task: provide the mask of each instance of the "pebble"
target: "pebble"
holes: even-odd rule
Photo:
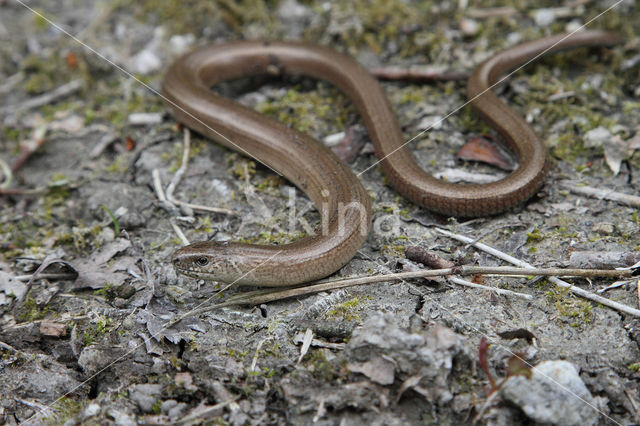
[[[612,223],[602,222],[603,223],[598,223],[592,226],[591,231],[600,235],[611,235],[613,234],[615,229],[613,224]]]
[[[462,32],[465,36],[473,36],[477,34],[480,27],[479,23],[473,19],[465,18],[460,21],[459,27]]]
[[[174,35],[169,38],[169,43],[172,53],[176,54],[180,54],[185,52],[194,44],[195,40],[195,36],[190,33],[182,35]]]
[[[534,20],[537,26],[542,27],[547,27],[555,21],[556,15],[555,11],[552,9],[546,8],[542,8],[534,11]]]
[[[611,138],[611,134],[609,130],[601,126],[599,126],[585,133],[584,138],[585,143],[585,147],[590,148],[595,148],[603,146],[605,142]]]
[[[133,386],[130,392],[130,399],[137,403],[141,410],[145,412],[149,413],[153,411],[153,407],[157,399],[160,395],[162,390],[162,386],[158,384],[141,384]]]
[[[500,389],[501,396],[520,408],[526,416],[534,421],[547,424],[572,426],[585,425],[593,425],[598,421],[599,413],[593,408],[595,400],[580,377],[575,366],[569,362],[561,360],[553,361],[544,361],[536,366],[530,379],[523,376],[514,376],[509,378]]]

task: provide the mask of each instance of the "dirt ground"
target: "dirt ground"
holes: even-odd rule
[[[217,213],[177,206],[159,198],[181,165],[184,134],[157,93],[165,68],[179,54],[195,46],[240,39],[306,40],[348,53],[369,68],[426,66],[447,76],[468,72],[485,58],[519,42],[588,26],[620,33],[624,43],[611,49],[581,49],[548,57],[514,74],[497,93],[529,122],[550,150],[551,168],[543,189],[524,205],[501,215],[470,220],[440,217],[414,206],[388,185],[378,166],[360,176],[373,201],[373,228],[363,248],[335,277],[385,274],[422,268],[404,252],[418,246],[456,265],[508,265],[487,251],[444,235],[440,230],[462,235],[538,267],[617,268],[640,262],[639,208],[574,193],[583,187],[637,196],[640,186],[640,8],[636,1],[499,2],[354,0],[347,2],[300,0],[188,1],[34,1],[0,0],[0,161],[10,166],[26,158],[0,196],[0,422],[11,424],[284,424],[533,424],[640,424],[640,365],[637,279],[617,283],[613,278],[568,278],[578,288],[629,307],[627,313],[580,296],[547,278],[479,275],[464,278],[492,289],[466,287],[445,279],[384,282],[328,291],[251,306],[230,306],[185,316],[189,311],[224,302],[249,290],[177,276],[168,259],[182,243],[177,228],[191,241],[210,240],[280,244],[300,238],[320,220],[308,198],[262,165],[192,133],[189,166],[174,194],[181,201],[233,211]],[[454,180],[464,172],[467,179],[496,179],[507,173],[479,162],[456,160],[456,151],[477,135],[499,138],[466,105],[464,80],[427,83],[387,82],[383,84],[408,140],[419,163],[435,175]],[[346,132],[347,161],[356,173],[376,164],[367,133],[353,104],[333,86],[304,77],[223,84],[220,92],[330,144]]]

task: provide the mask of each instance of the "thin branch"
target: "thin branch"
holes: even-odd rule
[[[186,127],[184,130],[184,147],[181,165],[174,175],[172,180],[166,190],[166,198],[170,203],[175,204],[193,209],[217,213],[232,215],[237,214],[233,210],[222,208],[211,207],[202,205],[188,203],[177,199],[173,195],[174,191],[188,168],[188,164],[190,152],[190,132]]]
[[[11,183],[13,176],[11,169],[8,165],[4,160],[0,159],[0,169],[2,173],[2,180],[0,184],[0,189],[5,189],[9,187]]]
[[[20,112],[50,104],[60,99],[68,96],[81,89],[82,87],[82,81],[78,79],[79,80],[73,80],[51,91],[36,97],[31,98],[26,101],[16,105],[11,105],[0,109],[0,114],[12,113],[16,114]]]
[[[604,305],[625,313],[638,317],[640,317],[640,310],[632,308],[628,306],[597,295],[578,287],[572,285],[555,277],[550,277],[549,281],[560,287],[569,289],[571,292],[584,298]],[[535,269],[529,264],[514,257],[502,252],[482,243],[476,242],[473,239],[438,228],[434,228],[435,231],[456,240],[470,244],[477,248],[503,260],[523,268]]]
[[[435,276],[484,274],[485,275],[536,276],[553,276],[610,277],[627,278],[632,276],[633,270],[600,270],[582,269],[540,268],[524,267],[520,268],[506,267],[461,266],[434,270],[425,270],[370,276],[357,277],[319,282],[281,289],[266,289],[236,294],[232,296],[224,302],[190,311],[170,321],[168,327],[187,317],[203,314],[220,308],[241,305],[257,305],[287,298],[300,296],[359,285]],[[478,285],[464,280],[456,279],[454,283],[496,292],[495,293],[529,299],[533,296],[501,289]],[[613,301],[585,292],[597,299],[591,299],[602,303],[609,302],[609,307]],[[617,304],[626,309],[616,308],[632,314],[628,310],[632,308]],[[583,290],[565,283],[573,289]],[[549,278],[553,280],[557,278]]]
[[[176,187],[178,185],[187,169],[189,160],[190,152],[190,144],[191,138],[189,129],[185,127],[184,130],[183,151],[180,168],[176,171],[170,183],[167,187],[166,192],[167,199],[173,202],[173,194]]]
[[[175,222],[174,220],[170,220],[170,223],[174,231],[183,244],[187,245],[191,243],[182,231]]]
[[[398,80],[406,82],[424,82],[447,81],[466,81],[470,74],[469,72],[452,70],[441,67],[427,66],[412,66],[404,68],[398,67],[382,67],[369,70],[377,79],[390,81],[394,81]]]
[[[460,285],[467,287],[480,289],[489,291],[494,292],[501,295],[508,296],[512,296],[522,298],[528,300],[532,300],[535,298],[532,296],[527,294],[516,292],[510,290],[493,287],[486,286],[474,283],[460,278],[454,277],[450,277],[449,280],[454,283]]]
[[[559,186],[575,194],[587,196],[591,198],[608,200],[640,209],[640,197],[633,195],[621,193],[611,190],[598,188],[587,186],[579,186],[578,182],[565,180],[558,182]]]

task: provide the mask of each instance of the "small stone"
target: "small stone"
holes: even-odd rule
[[[429,129],[433,129],[437,130],[442,128],[442,124],[444,120],[443,116],[437,115],[433,116],[429,116],[423,117],[417,125],[417,128],[424,130]]]
[[[146,49],[139,52],[133,59],[133,64],[132,68],[137,72],[141,74],[148,74],[152,72],[156,71],[160,69],[162,65],[162,61],[154,51],[150,49]]]
[[[473,36],[477,34],[480,27],[479,23],[473,19],[466,18],[461,20],[459,25],[460,29],[464,35],[469,37]]]
[[[66,336],[67,332],[67,326],[63,323],[59,323],[48,320],[43,320],[40,324],[40,333],[47,336],[57,337],[61,337]]]
[[[547,27],[555,21],[556,15],[553,9],[546,8],[542,8],[534,11],[534,20],[537,26],[542,27]]]
[[[131,297],[136,293],[136,289],[135,288],[132,284],[128,283],[118,287],[117,292],[118,297],[125,299],[129,299]]]
[[[579,375],[574,365],[569,362],[560,360],[558,361],[546,361],[539,364],[534,368],[531,379],[521,376],[514,376],[509,378],[500,389],[500,393],[503,398],[519,407],[528,417],[536,422],[567,426],[592,425],[597,422],[599,414],[594,408],[594,399]]]
[[[614,225],[612,223],[602,222],[603,223],[599,223],[592,226],[591,231],[603,236],[611,235],[614,233],[615,229]]]
[[[162,390],[162,386],[158,384],[142,384],[134,386],[130,393],[130,399],[136,402],[142,411],[149,413],[153,412],[153,408],[157,400],[160,395]]]
[[[132,416],[127,413],[111,409],[108,414],[115,422],[116,426],[136,426],[137,424],[133,416]]]
[[[178,405],[177,401],[173,399],[169,399],[162,402],[161,407],[161,412],[165,414],[166,414],[173,408]]]
[[[584,24],[581,20],[577,19],[575,19],[568,22],[565,26],[565,31],[568,33],[572,33],[577,31],[584,26]]]
[[[364,363],[357,363],[349,364],[348,369],[353,372],[357,372],[363,374],[373,381],[382,385],[389,385],[393,383],[395,378],[394,375],[394,367],[393,363],[381,357],[376,357]]]
[[[181,35],[173,35],[169,40],[169,44],[173,53],[178,54],[186,52],[195,42],[195,36],[191,33]]]
[[[89,403],[83,410],[81,416],[82,421],[84,421],[89,418],[97,415],[100,413],[101,409],[100,405],[96,403]]]
[[[175,419],[183,417],[188,407],[186,403],[179,403],[176,405],[168,411],[168,415],[171,419]]]
[[[601,126],[600,126],[585,133],[584,138],[585,143],[585,147],[590,148],[597,148],[603,146],[605,142],[611,138],[611,134],[609,130]]]

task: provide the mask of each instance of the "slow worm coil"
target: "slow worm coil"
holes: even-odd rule
[[[547,150],[528,124],[489,90],[502,74],[542,55],[576,47],[613,45],[620,41],[616,35],[599,31],[586,31],[569,35],[557,35],[518,45],[495,55],[478,66],[468,81],[467,93],[473,107],[502,137],[519,159],[520,167],[504,179],[484,185],[448,183],[433,177],[420,168],[407,148],[399,124],[382,88],[366,69],[349,57],[324,47],[304,43],[243,41],[203,47],[181,57],[170,66],[163,81],[163,93],[170,101],[174,116],[189,127],[232,149],[251,156],[279,172],[308,195],[322,215],[322,224],[314,235],[282,246],[266,246],[235,243],[202,242],[191,244],[175,252],[171,260],[177,271],[197,278],[264,286],[283,286],[311,281],[331,274],[348,262],[366,239],[370,221],[370,205],[369,196],[353,172],[321,143],[308,136],[212,92],[211,87],[224,81],[276,71],[282,74],[301,74],[330,82],[347,94],[357,107],[366,126],[383,170],[392,186],[405,197],[422,207],[442,214],[467,217],[495,214],[522,203],[535,194],[542,184],[548,165]]]

